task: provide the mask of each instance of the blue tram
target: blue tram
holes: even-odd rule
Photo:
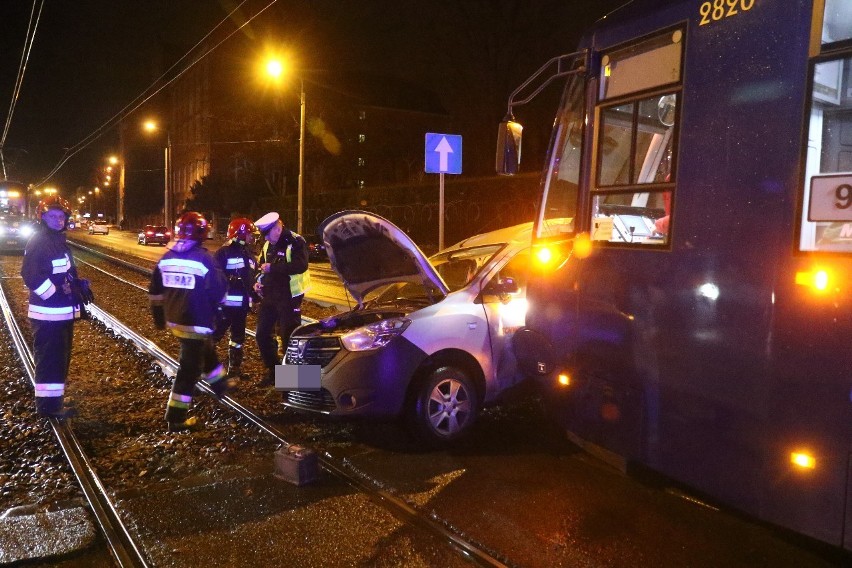
[[[852,2],[845,0],[635,0],[597,22],[575,53],[555,59],[538,71],[542,81],[566,77],[544,174],[533,246],[539,260],[529,282],[527,327],[516,335],[515,348],[522,367],[549,387],[556,416],[579,445],[623,465],[640,463],[751,515],[852,550],[852,181]],[[521,88],[510,98],[508,118],[501,126],[497,160],[500,173],[517,171],[521,129],[511,114],[520,101]]]

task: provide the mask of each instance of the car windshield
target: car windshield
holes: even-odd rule
[[[488,245],[454,250],[441,253],[429,258],[431,264],[447,285],[450,292],[460,290],[469,284],[473,279],[491,260],[504,246],[504,244]],[[426,288],[423,284],[407,282],[398,282],[378,287],[366,295],[366,302],[374,304],[399,303],[403,301],[432,303],[433,299],[441,296],[437,289],[432,287]]]

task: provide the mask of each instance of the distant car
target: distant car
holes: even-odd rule
[[[34,231],[34,227],[33,223],[26,219],[21,217],[9,216],[0,217],[0,251],[5,252],[23,252],[27,242]]]
[[[106,220],[97,219],[97,220],[90,221],[88,228],[88,234],[92,235],[97,233],[98,234],[109,235],[109,226]]]
[[[284,404],[292,409],[341,417],[405,418],[415,434],[428,443],[453,442],[468,432],[483,406],[496,402],[505,390],[522,380],[511,345],[512,334],[524,325],[526,312],[525,288],[530,255],[531,223],[473,236],[427,259],[413,241],[390,221],[364,211],[343,211],[325,220],[320,228],[328,248],[330,263],[358,305],[355,309],[297,328],[289,339],[283,365],[286,376],[299,378],[281,384],[276,376],[276,387],[284,391]]]
[[[309,261],[320,262],[325,262],[329,261],[327,252],[323,243],[319,237],[315,236],[307,236],[306,239],[308,247],[308,255]]]
[[[167,245],[171,238],[171,233],[165,226],[155,225],[146,225],[144,229],[139,232],[138,237],[138,244],[143,245],[154,244]]]

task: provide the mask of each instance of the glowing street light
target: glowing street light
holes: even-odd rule
[[[303,229],[303,202],[304,190],[303,186],[304,168],[304,149],[306,108],[304,82],[303,78],[299,76],[300,92],[300,123],[299,146],[299,165],[297,199],[297,225],[296,232],[302,235]],[[279,82],[285,70],[285,65],[277,58],[269,58],[265,65],[266,75],[274,81]]]
[[[167,144],[164,150],[164,223],[166,227],[172,227],[171,216],[171,211],[172,207],[171,200],[170,174],[171,164],[171,146],[170,131],[166,129]],[[160,130],[158,123],[154,119],[149,119],[144,122],[142,126],[145,131],[149,133],[154,133]]]
[[[276,59],[272,59],[267,62],[266,67],[266,73],[274,79],[279,79],[284,71],[284,66],[282,62]]]

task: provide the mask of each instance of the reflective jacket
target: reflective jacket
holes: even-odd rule
[[[267,263],[271,265],[269,274],[258,274],[258,280],[263,286],[262,292],[264,298],[270,298],[274,299],[289,298],[303,294],[307,291],[309,281],[308,270],[308,248],[305,239],[297,233],[284,229],[277,243],[273,245],[267,241],[263,246],[258,265]]]
[[[227,292],[222,304],[228,307],[249,309],[252,301],[252,287],[255,280],[256,262],[245,246],[233,239],[227,244],[219,248],[213,256],[217,264],[224,272],[227,280]]]
[[[183,338],[202,339],[213,333],[216,313],[219,304],[225,295],[227,284],[224,273],[218,266],[209,252],[197,242],[189,240],[178,240],[173,243],[155,267],[149,287],[149,297],[155,321],[158,317],[158,309],[165,318],[166,324],[175,336]]]
[[[22,265],[21,274],[25,284],[30,289],[28,317],[36,320],[57,321],[73,320],[80,315],[79,306],[75,307],[75,301],[72,295],[70,285],[71,280],[78,277],[72,254],[66,242],[65,232],[51,230],[43,225],[29,240],[25,248],[25,254]]]

